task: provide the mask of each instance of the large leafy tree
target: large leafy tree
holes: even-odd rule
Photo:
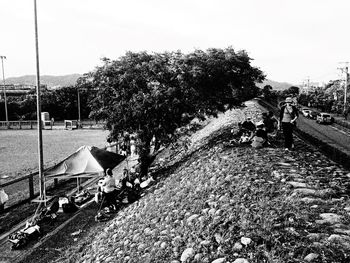
[[[149,152],[151,139],[154,135],[158,143],[167,143],[174,139],[174,135],[177,128],[189,123],[192,118],[214,115],[228,107],[232,107],[256,95],[258,90],[254,83],[263,81],[264,76],[260,70],[250,65],[250,58],[244,51],[236,52],[231,48],[225,49],[210,49],[206,51],[197,50],[189,54],[178,52],[150,54],[146,52],[133,53],[129,52],[117,60],[103,59],[103,65],[86,75],[78,81],[80,88],[92,88],[97,89],[97,93],[90,105],[92,109],[91,116],[97,120],[105,120],[112,138],[117,138],[118,134],[124,131],[137,134],[142,142],[140,152],[142,173],[145,173],[150,162]]]

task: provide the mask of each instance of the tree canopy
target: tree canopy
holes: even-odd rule
[[[120,132],[127,131],[138,134],[146,148],[153,136],[163,143],[169,142],[172,138],[176,129],[186,124],[195,117],[203,117],[209,115],[214,115],[255,96],[259,90],[254,83],[261,82],[264,78],[262,71],[250,65],[251,58],[243,51],[236,52],[231,48],[225,49],[210,49],[206,51],[198,50],[188,54],[177,52],[153,53],[141,52],[137,53],[129,52],[117,60],[103,59],[103,65],[86,75],[78,81],[80,87],[93,88],[97,90],[96,96],[91,100],[90,105],[92,111],[90,116],[97,120],[105,120],[113,138],[117,137]]]

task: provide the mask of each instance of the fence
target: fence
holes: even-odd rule
[[[0,129],[32,129],[37,128],[37,121],[35,120],[30,120],[26,121],[7,121],[9,122],[4,121],[0,121]],[[44,130],[46,126],[48,123],[51,129],[52,129],[53,123],[50,121],[43,121],[43,128]]]
[[[39,195],[39,176],[38,172],[35,172],[16,179],[0,184],[0,189],[3,188],[8,195],[9,199],[5,207],[5,211],[9,210],[10,208],[15,207],[22,204],[27,202],[33,199]],[[54,187],[58,184],[58,180],[56,179],[45,182],[46,188]]]

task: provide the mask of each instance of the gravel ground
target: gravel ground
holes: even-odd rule
[[[350,262],[350,206],[349,197],[350,173],[329,160],[312,147],[297,138],[295,151],[286,152],[282,149],[280,140],[274,141],[277,147],[258,149],[228,144],[231,125],[242,118],[242,114],[251,116],[256,120],[260,115],[260,108],[249,102],[247,107],[241,110],[223,115],[209,123],[205,128],[191,137],[191,144],[187,152],[183,149],[166,150],[156,160],[155,166],[163,168],[161,173],[157,174],[157,181],[140,200],[120,210],[110,222],[93,226],[77,239],[74,245],[54,249],[62,251],[56,258],[56,262],[208,262],[214,263],[281,262]],[[71,237],[67,233],[67,243],[71,244]],[[47,247],[47,251],[54,248]]]

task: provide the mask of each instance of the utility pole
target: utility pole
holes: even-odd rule
[[[343,72],[341,73],[345,73],[345,77],[344,90],[344,107],[343,111],[345,119],[346,118],[347,106],[347,89],[349,81],[349,79],[348,66],[349,62],[342,62],[340,63],[345,64],[345,66],[340,68],[337,69],[339,69]]]
[[[34,0],[34,15],[35,33],[35,37],[36,59],[36,82],[37,88],[36,86],[37,96],[37,118],[38,140],[38,151],[39,157],[38,155],[39,167],[39,178],[40,182],[39,184],[40,200],[44,202],[46,202],[45,184],[45,180],[43,170],[43,151],[42,130],[41,109],[40,86],[40,82],[39,59],[39,52],[38,37],[37,14],[37,9],[36,0]]]
[[[6,123],[7,127],[9,127],[8,115],[7,104],[6,87],[4,71],[4,65],[3,60],[6,59],[6,56],[0,56],[0,58],[2,62],[2,68],[3,84],[4,100],[5,107],[5,111]]]
[[[80,104],[80,97],[79,88],[77,88],[77,93],[78,109],[78,127],[81,128],[81,119]]]
[[[303,87],[305,87],[305,80],[307,84],[306,85],[307,89],[306,87],[306,95],[309,95],[310,89],[310,78],[308,75],[307,78],[303,80]]]

